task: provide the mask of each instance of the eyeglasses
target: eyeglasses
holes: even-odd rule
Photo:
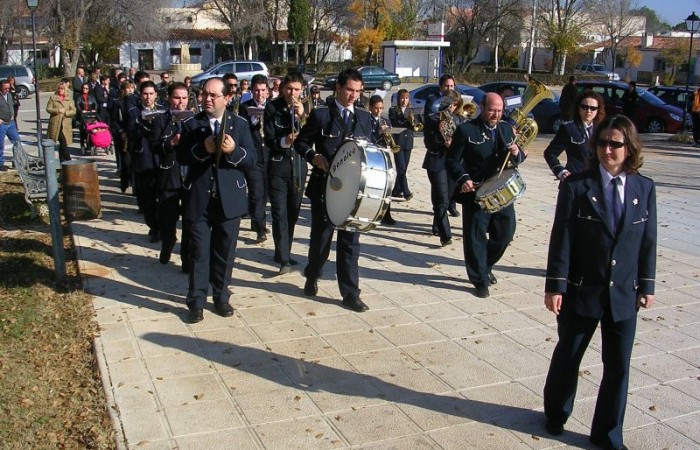
[[[201,95],[203,99],[207,99],[208,98],[214,100],[224,96],[224,94],[203,93],[202,93]]]
[[[625,144],[624,142],[614,141],[609,140],[599,139],[596,144],[598,148],[607,148],[608,146],[613,149],[618,149],[622,148]]]
[[[584,104],[580,104],[579,106],[581,110],[585,110],[593,112],[595,112],[600,108],[597,106],[588,105]]]

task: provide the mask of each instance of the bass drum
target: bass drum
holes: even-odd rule
[[[476,200],[480,207],[487,212],[492,213],[497,212],[511,204],[525,192],[526,184],[516,169],[507,169],[499,176],[497,175],[484,182],[478,189],[476,193]]]
[[[325,195],[326,212],[329,221],[338,228],[346,230],[363,232],[372,230],[378,226],[389,205],[396,178],[396,173],[393,155],[390,151],[363,140],[349,140],[340,146],[334,156],[330,166],[326,184]]]

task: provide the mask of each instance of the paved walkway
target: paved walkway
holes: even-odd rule
[[[101,333],[94,343],[121,446],[131,449],[300,449],[313,448],[414,449],[502,449],[589,448],[587,437],[601,372],[599,335],[595,337],[582,365],[576,409],[561,439],[552,439],[542,428],[542,387],[556,338],[554,316],[543,307],[543,276],[557,184],[546,168],[540,152],[552,136],[539,137],[522,169],[528,192],[517,204],[518,224],[516,238],[494,271],[499,280],[488,300],[477,299],[466,279],[462,255],[461,219],[451,219],[455,244],[444,249],[430,232],[431,220],[428,179],[420,167],[425,149],[414,150],[409,176],[415,199],[393,206],[398,225],[362,235],[361,294],[371,311],[359,314],[341,308],[332,253],[316,299],[307,299],[302,292],[304,280],[299,271],[278,278],[271,239],[261,246],[253,244],[254,232],[242,231],[233,276],[234,318],[218,317],[209,304],[203,323],[185,324],[186,276],[181,273],[177,252],[166,267],[158,263],[159,245],[149,243],[133,197],[119,193],[114,161],[98,157],[101,177],[103,219],[72,224],[86,290],[94,295],[94,306]],[[632,449],[691,449],[700,447],[700,288],[700,151],[650,137],[644,172],[658,182],[659,230],[657,301],[652,310],[640,312],[624,438]],[[292,253],[304,268],[308,246],[310,210],[304,203]]]

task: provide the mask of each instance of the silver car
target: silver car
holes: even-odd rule
[[[620,81],[620,76],[616,73],[609,70],[602,64],[579,64],[575,66],[575,73],[580,73],[584,74],[586,73],[599,75],[606,76],[608,80],[613,81]]]
[[[254,75],[261,74],[265,76],[269,76],[269,72],[267,67],[264,63],[255,61],[227,61],[216,64],[202,73],[192,77],[192,84],[202,86],[206,80],[217,77],[221,77],[228,73],[233,73],[237,75],[238,80],[250,80]]]
[[[22,99],[35,92],[34,77],[33,71],[28,67],[20,65],[0,65],[0,79],[7,79],[10,75],[15,77],[16,94],[18,98]]]

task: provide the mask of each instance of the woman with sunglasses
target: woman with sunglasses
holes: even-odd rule
[[[583,171],[587,160],[593,156],[590,146],[590,139],[596,127],[605,117],[604,101],[599,94],[587,89],[578,95],[572,106],[571,116],[575,119],[562,124],[554,138],[544,152],[544,157],[551,170],[559,180],[563,180],[572,174]],[[566,152],[566,166],[562,165],[558,158],[562,152]]]
[[[586,171],[571,176],[561,183],[549,247],[544,303],[557,317],[559,340],[554,351],[544,389],[545,427],[550,434],[560,435],[573,410],[580,364],[592,336],[600,324],[602,341],[600,347],[603,371],[590,433],[590,442],[604,449],[625,449],[622,433],[629,384],[630,362],[636,329],[637,313],[640,307],[649,308],[654,301],[657,233],[655,183],[638,172],[643,163],[641,142],[633,124],[626,116],[618,115],[606,119],[598,125],[591,139],[591,146],[595,153]]]

